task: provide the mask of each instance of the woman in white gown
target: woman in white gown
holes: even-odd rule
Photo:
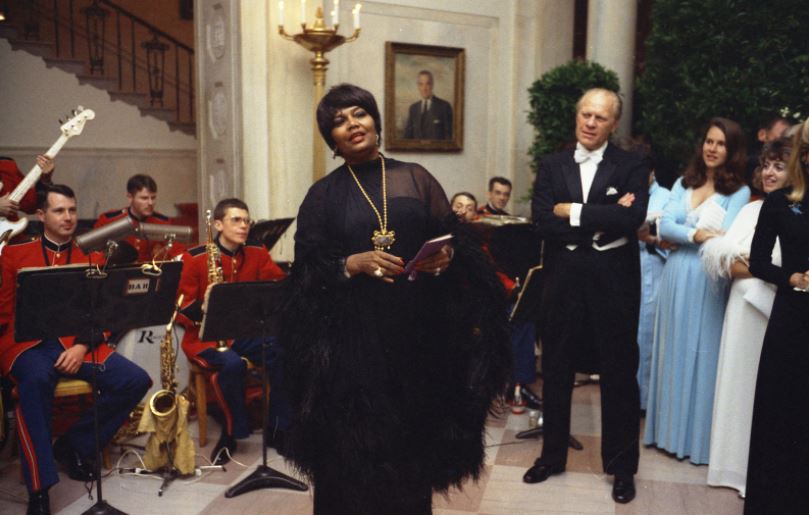
[[[727,233],[706,242],[701,249],[701,255],[707,274],[715,279],[720,277],[733,280],[725,315],[720,346],[712,424],[709,467],[707,481],[709,485],[735,488],[744,498],[750,439],[750,434],[756,379],[763,340],[775,294],[775,287],[750,275],[747,262],[754,233],[763,200],[755,200],[742,208]],[[759,169],[754,180],[755,186],[766,194],[787,186],[787,163],[791,149],[790,140],[783,138],[766,144],[761,154]],[[773,252],[773,262],[780,266],[780,245],[776,242]]]

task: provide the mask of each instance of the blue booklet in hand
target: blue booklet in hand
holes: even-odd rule
[[[417,273],[416,266],[418,262],[434,254],[442,249],[446,245],[450,244],[453,238],[452,234],[446,234],[429,240],[424,243],[418,252],[405,266],[403,273],[408,274],[408,280],[412,281],[416,279]]]

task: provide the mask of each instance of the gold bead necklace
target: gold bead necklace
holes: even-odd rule
[[[386,173],[384,156],[380,154],[381,166],[382,184],[383,212],[381,216],[379,211],[366,191],[361,184],[357,176],[349,163],[346,163],[348,169],[361,192],[373,210],[378,220],[380,228],[379,230],[374,230],[371,240],[375,250],[381,251],[389,249],[395,242],[395,232],[387,230],[388,215],[386,185]]]

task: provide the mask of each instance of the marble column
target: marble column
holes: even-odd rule
[[[623,113],[618,132],[619,136],[631,136],[632,108],[634,82],[635,40],[636,34],[637,0],[589,0],[587,36],[587,59],[596,62],[617,73],[620,83],[620,89],[623,99]]]

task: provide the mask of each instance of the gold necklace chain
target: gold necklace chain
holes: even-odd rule
[[[366,191],[361,184],[356,174],[349,163],[345,163],[359,189],[373,210],[379,222],[380,230],[375,230],[371,238],[375,250],[389,249],[395,241],[395,232],[387,230],[388,215],[386,185],[386,173],[384,156],[380,155],[381,164],[382,184],[383,212],[381,216],[379,211]]]

